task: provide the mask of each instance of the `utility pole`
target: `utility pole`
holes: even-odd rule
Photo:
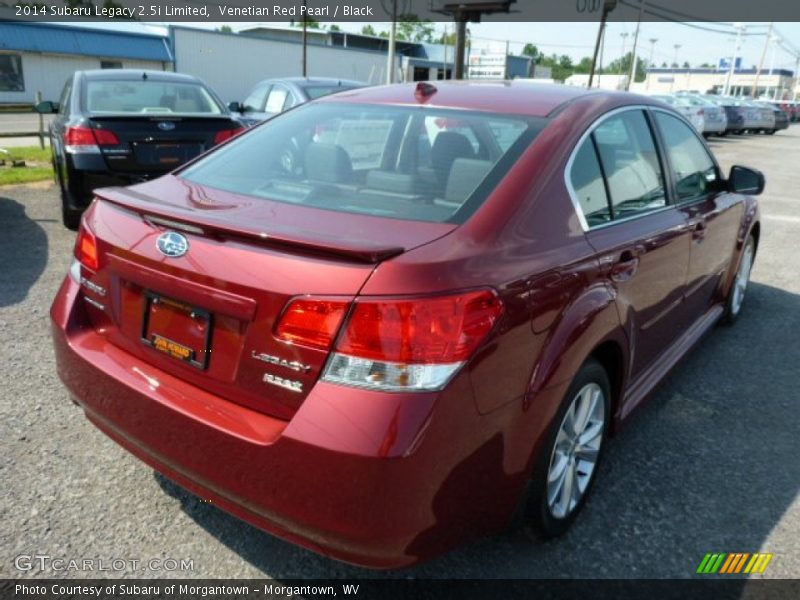
[[[776,48],[777,44],[781,41],[779,37],[773,36],[770,40],[772,43],[772,49],[771,56],[769,73],[770,79],[770,84],[767,89],[767,95],[768,97],[770,92],[771,86],[771,79],[773,75],[773,71],[774,65]],[[777,93],[777,84],[775,87],[775,91],[773,94],[773,100],[774,98],[774,94]]]
[[[732,77],[735,70],[736,61],[741,48],[741,40],[744,30],[746,29],[743,23],[734,23],[737,30],[737,34],[734,53],[731,62],[726,78],[725,84],[723,90],[723,95],[727,96],[729,93]]]
[[[796,63],[794,73],[794,88],[792,91],[793,102],[798,100],[798,88],[800,88],[800,53],[796,57]]]
[[[635,79],[637,58],[637,46],[641,22],[645,5],[645,0],[639,0],[639,12],[633,41],[632,58],[631,62],[630,75],[624,90],[629,91],[631,86]]]
[[[680,44],[674,44],[674,49],[675,51],[673,65],[674,65],[673,72],[672,80],[670,86],[670,93],[674,90],[675,78],[677,74],[677,70],[679,66],[678,59],[678,52],[682,45]]]
[[[648,70],[652,68],[654,56],[654,51],[655,43],[659,40],[656,38],[650,38],[649,41],[651,45],[648,66]],[[647,82],[646,87],[649,91],[650,82],[650,78],[648,73],[646,80]]]
[[[754,98],[759,98],[758,90],[758,86],[760,77],[770,40],[772,36],[772,32],[774,24],[774,22],[770,22],[768,30],[766,36],[764,45],[757,70],[755,79],[754,84]]]
[[[464,66],[465,58],[466,36],[466,19],[460,13],[456,13],[456,43],[454,73],[454,79],[459,80],[464,79]]]
[[[306,16],[307,12],[305,9],[303,12],[302,27],[302,76],[307,78],[307,18]],[[303,4],[304,10],[306,7],[306,0],[303,0]]]
[[[603,68],[603,61],[605,40],[606,28],[603,28],[601,35],[600,46],[600,50],[598,62],[598,67],[600,74],[597,78],[597,88],[600,89],[601,87],[601,76]],[[591,80],[588,86],[589,90],[591,87]]]
[[[587,87],[591,89],[598,60],[598,53],[601,52],[601,43],[604,38],[608,14],[616,8],[617,0],[605,0],[603,6],[600,23],[596,40],[589,80]],[[602,65],[602,55],[600,61]]]
[[[394,77],[395,49],[397,18],[397,0],[392,0],[391,28],[390,33],[387,60],[387,70],[386,83],[390,84],[394,83]]]

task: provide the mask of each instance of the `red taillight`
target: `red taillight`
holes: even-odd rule
[[[94,271],[98,271],[99,264],[96,239],[94,235],[87,229],[85,225],[81,225],[76,241],[75,248],[75,256],[82,265]]]
[[[67,127],[65,134],[65,145],[74,147],[77,146],[96,146],[117,145],[120,143],[116,135],[111,131],[100,129],[94,129],[86,127]]]
[[[116,135],[112,131],[101,129],[94,129],[93,131],[98,144],[98,145],[102,146],[111,145],[119,145],[119,140]]]
[[[283,341],[323,350],[327,350],[332,343],[349,303],[342,300],[332,300],[304,298],[293,300],[285,310],[276,329],[276,336]]]
[[[365,359],[408,364],[446,364],[462,362],[469,358],[494,325],[502,310],[500,299],[488,289],[453,295],[415,299],[365,299],[357,301],[336,349],[338,353]]]
[[[244,127],[236,127],[238,128],[221,130],[217,132],[214,137],[214,144],[218,144],[231,138],[243,131],[244,131]]]

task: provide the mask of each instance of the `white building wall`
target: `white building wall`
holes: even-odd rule
[[[253,36],[237,35],[179,28],[174,28],[175,71],[200,77],[215,90],[225,102],[241,101],[259,81],[270,78],[302,76],[302,44],[286,41],[276,41]],[[307,72],[309,76],[332,77],[357,80],[373,84],[384,83],[386,68],[386,55],[382,53],[328,46],[307,45]]]
[[[42,91],[42,99],[57,101],[67,79],[77,70],[100,69],[102,60],[106,60],[122,62],[123,68],[162,70],[162,62],[128,59],[95,57],[68,55],[39,54],[22,52],[22,67],[25,89],[21,92],[0,91],[0,103],[34,103],[36,91]]]

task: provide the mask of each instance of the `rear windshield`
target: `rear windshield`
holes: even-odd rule
[[[199,114],[218,115],[222,113],[221,107],[204,87],[198,83],[143,80],[102,80],[87,82],[84,102],[87,110],[92,113],[126,114],[131,113],[140,114],[144,113],[165,114]]]
[[[272,119],[184,170],[180,176],[196,183],[236,193],[276,201],[343,212],[431,222],[463,222],[482,202],[546,123],[545,119],[429,108],[324,103],[305,105]]]
[[[319,98],[334,93],[351,89],[355,89],[357,86],[338,85],[334,86],[307,86],[303,88],[308,96],[311,100]]]

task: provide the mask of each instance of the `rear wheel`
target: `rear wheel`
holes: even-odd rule
[[[607,434],[610,411],[610,387],[606,370],[596,361],[591,359],[583,365],[570,386],[555,419],[546,445],[541,452],[531,483],[526,509],[524,527],[526,532],[536,538],[547,539],[563,534],[571,525],[582,508],[591,489],[602,453]]]
[[[749,281],[755,254],[755,239],[750,235],[743,249],[739,266],[736,273],[735,278],[727,299],[724,317],[724,321],[730,324],[734,322],[740,314]]]
[[[57,170],[56,175],[59,187],[61,204],[62,222],[66,228],[75,231],[79,228],[82,214],[82,209],[76,208],[72,201],[70,192],[66,188],[60,174]]]

